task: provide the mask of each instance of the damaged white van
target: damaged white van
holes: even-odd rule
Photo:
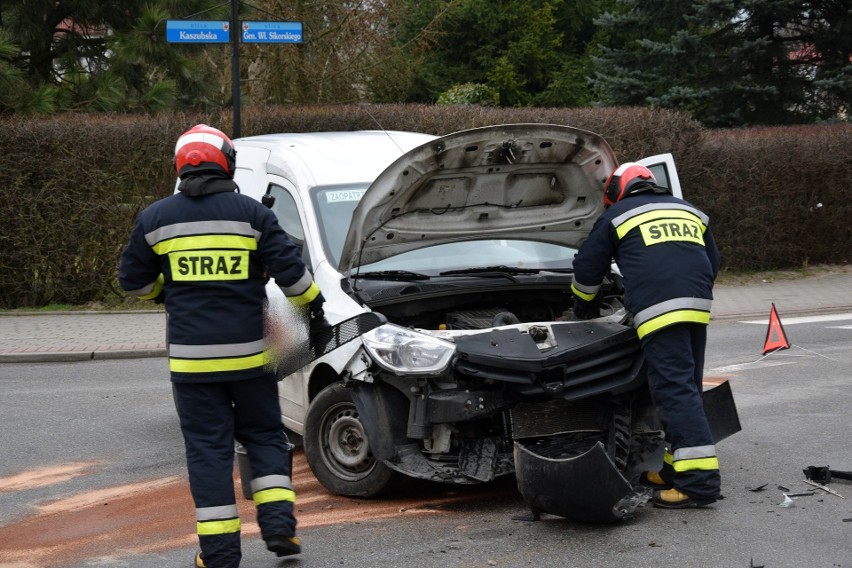
[[[519,489],[533,512],[549,512],[592,522],[609,522],[629,514],[643,500],[635,478],[660,458],[663,435],[648,393],[640,344],[621,303],[622,287],[617,272],[604,283],[605,300],[599,319],[574,322],[570,289],[573,256],[603,209],[602,185],[618,164],[611,148],[599,135],[572,127],[542,124],[508,124],[472,129],[441,137],[386,131],[267,135],[234,140],[238,153],[235,179],[243,192],[269,204],[290,237],[302,247],[303,256],[327,300],[324,310],[334,329],[315,338],[310,349],[298,348],[308,336],[288,312],[277,287],[270,283],[270,339],[290,356],[279,361],[281,416],[288,429],[301,435],[310,469],[328,490],[345,496],[376,496],[400,475],[448,483],[479,483],[516,473]],[[726,383],[704,399],[718,440],[740,429],[730,390]],[[676,197],[682,193],[671,155],[641,160]]]

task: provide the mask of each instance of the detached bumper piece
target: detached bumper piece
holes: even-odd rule
[[[646,503],[650,496],[648,491],[639,488],[635,490],[619,471],[609,457],[602,442],[598,441],[590,449],[579,455],[570,456],[572,440],[554,437],[539,441],[516,441],[514,448],[518,489],[536,519],[542,513],[556,515],[578,521],[597,524],[609,524],[631,515],[637,507]]]
[[[706,417],[715,443],[719,442],[742,430],[736,406],[729,381],[725,381],[703,392],[703,404]]]

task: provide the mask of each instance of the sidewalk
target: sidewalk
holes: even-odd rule
[[[131,358],[165,356],[165,313],[142,311],[116,312],[76,312],[0,312],[0,362],[60,362],[115,358]]]
[[[0,362],[61,362],[100,359],[153,357],[165,357],[165,316],[163,312],[134,311],[130,312],[0,312]],[[812,276],[768,282],[752,282],[741,285],[717,285],[714,291],[715,298],[712,313],[713,321],[768,317],[773,302],[780,316],[852,311],[852,266]]]

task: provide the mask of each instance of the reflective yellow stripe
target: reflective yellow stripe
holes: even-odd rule
[[[670,312],[648,320],[637,328],[637,334],[640,339],[650,333],[672,324],[681,323],[699,323],[708,324],[710,320],[710,313],[705,311],[685,310],[679,310]]]
[[[580,291],[572,282],[571,288],[572,292],[576,295],[582,299],[587,301],[591,301],[595,298],[596,294],[590,294]]]
[[[192,250],[217,249],[257,250],[257,242],[254,238],[237,235],[199,235],[201,236],[180,237],[167,240],[157,243],[152,248],[159,255],[167,254],[172,252]]]
[[[241,528],[241,524],[240,519],[231,519],[227,520],[205,521],[197,521],[197,535],[215,535],[228,534],[240,532]]]
[[[616,229],[617,235],[619,239],[623,238],[628,232],[637,226],[650,221],[665,219],[684,219],[692,221],[697,221],[700,225],[702,233],[706,230],[706,227],[697,216],[687,211],[671,209],[672,210],[654,210],[631,218],[620,225]]]
[[[186,359],[170,358],[169,363],[170,370],[176,372],[197,373],[245,370],[264,366],[268,361],[267,353],[260,353],[246,357],[239,357],[223,359]]]
[[[259,505],[272,502],[295,502],[295,492],[289,489],[279,488],[272,488],[253,493],[253,500],[255,505]]]
[[[143,295],[139,295],[138,298],[142,300],[152,300],[158,297],[162,292],[164,285],[164,277],[161,273],[152,284],[151,291]]]
[[[708,457],[706,458],[701,458],[681,460],[675,461],[672,465],[675,471],[680,473],[688,471],[701,470],[718,470],[719,466],[718,457]]]
[[[307,290],[301,294],[296,296],[288,296],[288,300],[296,306],[303,306],[308,304],[314,300],[320,294],[320,290],[315,282],[311,282],[311,283]]]

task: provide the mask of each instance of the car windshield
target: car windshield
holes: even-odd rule
[[[576,249],[555,244],[511,239],[484,239],[478,240],[440,244],[406,252],[378,262],[361,266],[356,272],[363,273],[390,271],[404,271],[434,275],[448,271],[464,271],[472,268],[491,267],[493,271],[519,269],[536,269],[549,270],[570,269]],[[336,266],[339,262],[340,256],[351,221],[352,213],[366,190],[367,185],[338,187],[317,187],[312,193],[326,255]]]
[[[361,266],[357,272],[366,273],[378,271],[404,270],[435,275],[443,273],[470,274],[474,275],[480,271],[468,269],[487,268],[483,273],[506,271],[511,273],[526,269],[556,270],[571,268],[572,262],[576,249],[547,243],[505,239],[487,239],[441,244],[406,252],[378,262]]]
[[[319,227],[322,237],[324,250],[328,259],[337,267],[349,227],[351,223],[352,213],[367,189],[367,185],[353,185],[351,186],[316,187],[311,192],[314,207],[317,213]]]

